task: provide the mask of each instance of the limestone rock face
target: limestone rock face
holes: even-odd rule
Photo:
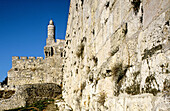
[[[84,111],[90,110],[91,111],[134,111],[156,111],[161,110],[165,111],[170,110],[169,94],[170,70],[170,49],[170,40],[169,36],[170,30],[169,26],[170,14],[170,4],[168,0],[71,0],[66,36],[66,42],[64,52],[65,57],[64,64],[63,86],[63,90],[62,92],[65,103],[75,111],[83,110]]]

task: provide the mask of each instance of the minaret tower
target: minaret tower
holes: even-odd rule
[[[53,22],[52,19],[49,21],[48,30],[48,36],[46,40],[46,45],[50,45],[54,43],[55,43],[55,27]]]
[[[46,57],[50,57],[54,55],[54,51],[53,47],[55,43],[55,27],[53,22],[52,19],[49,21],[48,30],[48,36],[46,40],[46,46],[44,48],[45,57],[48,58]]]

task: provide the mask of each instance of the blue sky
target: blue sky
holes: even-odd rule
[[[66,31],[68,16],[70,1],[71,0],[0,0],[0,82],[4,80],[7,75],[8,70],[10,70],[12,66],[12,56],[44,56],[43,48],[44,48],[47,36],[47,26],[50,19],[52,18],[56,27],[56,38],[60,39],[64,39]]]

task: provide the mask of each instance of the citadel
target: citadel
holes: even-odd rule
[[[52,20],[49,21],[48,30],[48,35],[44,49],[45,58],[41,57],[20,57],[16,56],[12,57],[12,67],[8,72],[8,87],[1,87],[0,89],[5,91],[12,90],[14,94],[9,97],[4,98],[0,98],[0,111],[11,109],[28,105],[45,98],[53,98],[57,107],[56,111],[166,111],[170,110],[170,57],[170,29],[169,25],[170,15],[170,5],[169,0],[71,0],[65,40],[55,39],[55,27]]]
[[[65,40],[58,40],[60,39],[55,40],[55,27],[52,20],[49,21],[48,30],[48,36],[46,40],[46,45],[44,48],[45,59],[42,58],[44,57],[36,57],[38,58],[32,57],[23,57],[13,56],[12,59],[12,67],[8,72],[8,85],[21,85],[26,84],[45,83],[56,83],[59,85],[63,84],[62,83],[62,79],[63,61],[64,54],[63,53]]]

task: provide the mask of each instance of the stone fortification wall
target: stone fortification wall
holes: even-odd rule
[[[36,57],[38,58],[32,57],[21,57],[19,58],[18,56],[14,56],[13,58],[12,56],[12,67],[8,72],[8,85],[16,85],[29,84],[40,83],[44,83],[46,79],[46,77],[44,73],[44,61],[43,57]]]
[[[53,55],[49,56],[46,56],[45,59],[45,65],[44,63],[45,67],[44,65],[45,71],[45,73],[47,77],[46,82],[49,83],[55,83],[61,86],[62,85],[63,73],[63,62],[64,54],[63,52],[65,44],[65,40],[56,39],[56,42],[55,43],[50,45],[46,45],[44,48],[44,52],[46,51],[45,49],[46,47],[50,48],[50,46],[53,50]]]
[[[44,48],[45,59],[42,58],[44,57],[36,57],[38,58],[32,57],[23,57],[13,56],[12,59],[12,67],[8,72],[8,86],[0,87],[0,110],[6,109],[10,109],[19,107],[23,106],[27,104],[30,104],[38,100],[51,97],[56,97],[57,94],[62,92],[61,91],[60,87],[62,86],[63,74],[63,59],[65,56],[64,52],[63,52],[65,44],[65,40],[56,39],[56,42],[55,39],[55,28],[54,24],[52,20],[50,20],[48,27],[48,37],[46,42],[46,46]]]
[[[57,38],[57,42],[50,45],[48,43],[48,45],[44,47],[45,59],[42,58],[44,57],[36,57],[38,58],[32,57],[23,57],[13,56],[12,59],[12,67],[8,72],[8,85],[21,85],[26,84],[45,83],[55,83],[59,85],[63,84],[62,83],[63,69],[63,62],[64,54],[63,52],[65,40],[58,40]]]
[[[8,99],[4,99],[0,101],[0,111],[11,109],[17,108],[20,107],[27,105],[29,105],[36,102],[37,101],[47,99],[53,99],[57,97],[57,96],[61,94],[61,90],[60,86],[56,85],[58,84],[48,83],[43,83],[39,84],[33,84],[17,86],[16,89],[16,91],[14,95],[13,95]]]
[[[5,85],[1,86],[0,84],[0,101],[4,99],[7,99],[11,97],[15,92],[16,91],[16,87],[12,86]]]
[[[58,85],[62,85],[63,71],[63,64],[64,52],[63,54],[65,40],[61,40],[57,39],[57,42],[53,44],[49,45],[46,45],[44,48],[45,57],[44,66],[45,71],[44,71],[47,78],[46,81],[48,83],[52,82],[58,84]]]
[[[3,85],[2,87],[0,84],[0,90],[15,90],[17,88],[15,86]]]
[[[63,88],[63,96],[66,103],[76,111],[83,110],[100,111],[98,110],[107,111],[130,111],[135,110],[150,111],[161,110],[166,111],[170,109],[169,95],[170,67],[170,49],[169,36],[170,30],[169,26],[170,14],[170,5],[168,0],[71,0],[66,36],[66,40],[65,53],[66,55],[64,63]]]

